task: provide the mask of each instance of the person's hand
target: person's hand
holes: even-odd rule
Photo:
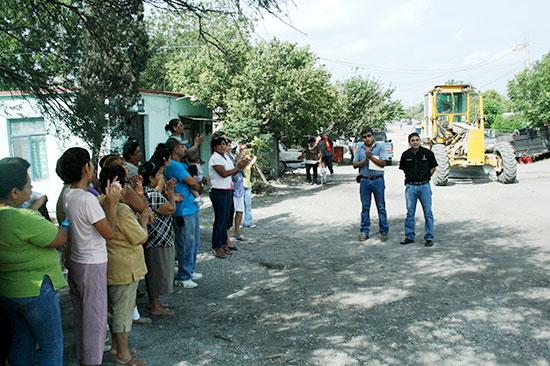
[[[142,183],[143,185],[143,179],[141,175],[136,175],[129,179],[130,184],[135,191],[138,195],[143,195],[143,188]]]
[[[366,160],[370,160],[371,159],[373,155],[372,155],[371,151],[367,150],[369,151],[366,151]]]
[[[205,138],[204,134],[202,134],[198,135],[195,139],[194,144],[197,146],[201,144],[204,140]]]
[[[246,167],[250,161],[250,159],[246,158],[240,158],[242,159],[237,159],[237,167],[240,169],[242,169]]]
[[[113,204],[116,204],[121,200],[122,196],[122,189],[119,182],[117,181],[118,177],[117,175],[113,180],[111,183],[108,179],[105,191],[105,193],[106,199]]]
[[[167,198],[171,199],[174,195],[174,193],[176,182],[176,178],[174,177],[167,182],[165,187],[164,192]]]
[[[154,220],[154,218],[152,210],[148,207],[145,209],[140,213],[138,213],[138,220],[141,225],[144,226],[150,223],[152,223],[151,218]]]
[[[175,193],[174,196],[175,203],[176,202],[182,202],[183,200],[183,195],[179,193]]]
[[[203,177],[202,182],[202,184],[206,185],[210,185],[210,181],[209,178],[205,177]]]

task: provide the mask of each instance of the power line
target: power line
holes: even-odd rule
[[[470,65],[450,68],[442,69],[417,69],[395,68],[391,68],[361,64],[342,60],[320,57],[318,59],[342,65],[351,66],[372,71],[407,74],[434,74],[441,73],[465,71],[485,66],[501,60],[511,55],[515,51],[507,51],[505,54]]]

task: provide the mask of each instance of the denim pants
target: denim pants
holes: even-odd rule
[[[417,200],[420,200],[421,206],[422,206],[425,220],[425,240],[433,240],[434,236],[433,232],[434,220],[431,207],[432,205],[432,194],[429,182],[422,185],[415,185],[407,184],[405,194],[406,199],[407,213],[405,223],[405,236],[411,240],[415,240],[415,216]]]
[[[253,220],[251,210],[252,210],[251,205],[251,188],[244,188],[244,215],[243,226],[246,227],[253,225]]]
[[[38,366],[62,366],[63,358],[63,338],[59,302],[49,276],[44,276],[39,297],[16,298],[0,297],[11,324],[13,335],[10,360],[10,366],[22,366],[35,365],[35,355],[36,343],[39,347],[37,351]]]
[[[215,189],[211,189],[210,194],[210,198],[213,206],[215,217],[212,234],[212,249],[220,248],[225,245],[227,245],[227,236],[228,222],[233,201],[232,190]]]
[[[178,272],[176,275],[176,279],[181,280],[189,280],[195,271],[196,259],[200,243],[200,229],[198,212],[186,216],[182,216],[184,221],[185,226],[179,226],[176,221],[176,216],[173,217],[173,224],[175,232],[176,244],[176,249],[178,257]]]
[[[361,219],[361,224],[360,229],[362,234],[369,235],[371,221],[370,217],[371,195],[374,196],[379,218],[379,232],[382,234],[388,234],[389,230],[385,205],[385,182],[383,176],[379,178],[370,180],[368,179],[362,179],[360,185],[360,195],[362,204]]]

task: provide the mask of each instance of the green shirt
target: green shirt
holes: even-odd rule
[[[49,276],[55,290],[66,285],[60,266],[59,257],[57,249],[47,247],[56,237],[58,230],[56,226],[44,218],[36,211],[28,209],[21,209],[8,206],[0,206],[0,296],[15,298],[22,298],[39,296],[44,274]]]

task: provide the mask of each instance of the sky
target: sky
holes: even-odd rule
[[[256,38],[266,40],[276,38],[309,47],[319,58],[318,63],[325,66],[331,73],[333,81],[346,79],[354,75],[360,75],[378,79],[387,86],[396,89],[392,97],[402,101],[404,106],[411,106],[422,102],[423,96],[433,87],[451,79],[469,82],[481,91],[493,89],[506,96],[507,82],[526,66],[528,44],[531,64],[550,51],[550,1],[546,0],[476,0],[449,1],[445,0],[289,0],[283,10],[287,15],[281,20],[267,14],[256,23]]]

